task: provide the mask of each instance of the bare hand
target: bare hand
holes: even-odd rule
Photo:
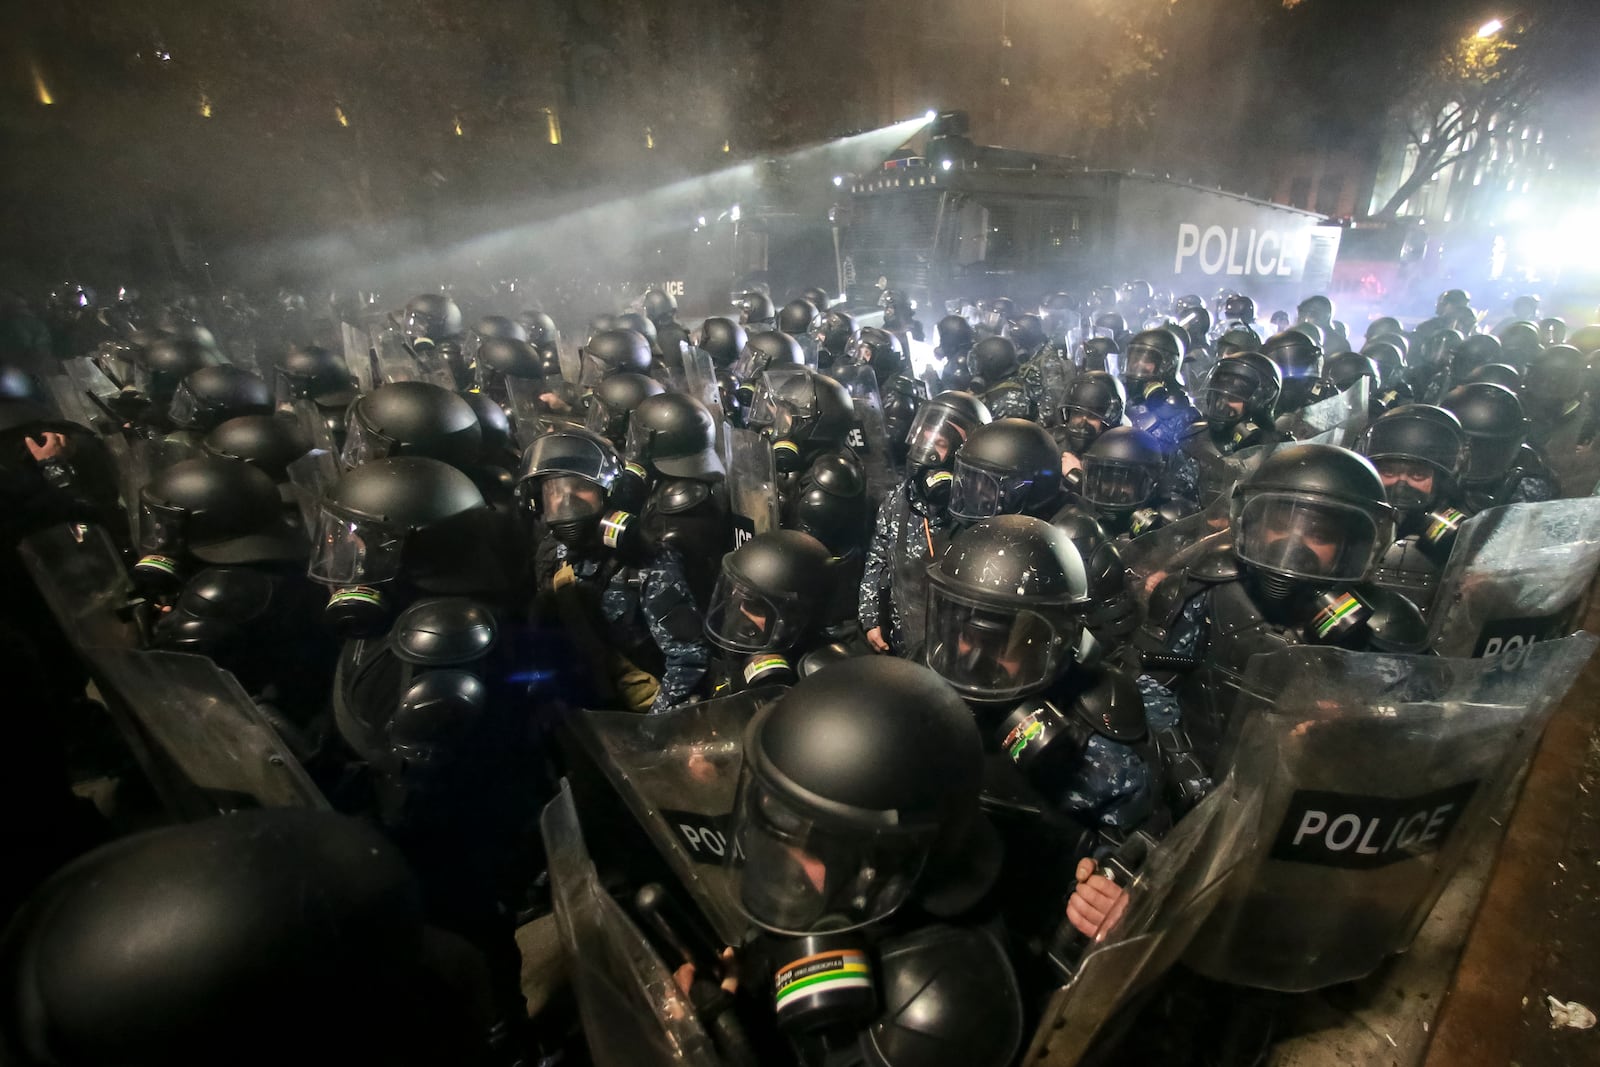
[[[1067,916],[1076,930],[1099,942],[1121,919],[1130,901],[1127,892],[1110,879],[1098,873],[1094,862],[1086,858],[1079,862],[1075,873],[1078,881],[1067,907]]]
[[[35,444],[35,438],[29,437],[25,439],[25,443],[34,460],[40,462],[58,457],[66,451],[67,445],[66,438],[61,433],[47,431],[41,434],[42,444]]]
[[[865,637],[869,645],[876,653],[889,653],[889,646],[883,636],[881,627],[874,627],[866,632]]]
[[[539,395],[539,400],[545,404],[550,411],[560,413],[570,412],[570,407],[559,395],[553,392],[547,392]]]
[[[1082,469],[1082,464],[1078,457],[1070,452],[1063,452],[1061,457],[1062,461],[1062,476],[1064,477],[1073,471]]]

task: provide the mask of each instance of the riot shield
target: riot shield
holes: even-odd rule
[[[1184,957],[1189,967],[1221,981],[1294,993],[1365,977],[1391,955],[1404,950],[1478,834],[1493,833],[1491,816],[1530,758],[1546,720],[1594,649],[1597,638],[1586,634],[1535,644],[1518,660],[1398,656],[1302,646],[1252,658],[1222,759],[1237,779],[1264,783],[1259,818],[1234,881]]]
[[[380,379],[376,384],[387,384],[403,381],[426,381],[454,392],[455,384],[453,373],[444,360],[428,348],[418,349],[406,343],[404,337],[396,331],[388,330],[376,338],[374,348],[377,358],[376,372]]]
[[[1210,507],[1135,538],[1120,549],[1120,555],[1128,573],[1130,586],[1142,607],[1146,604],[1155,585],[1168,574],[1182,570],[1191,558],[1220,544],[1218,538],[1229,538],[1229,502],[1225,494],[1212,503]]]
[[[556,351],[561,374],[564,381],[576,390],[580,388],[582,383],[582,357],[580,348],[558,340]]]
[[[739,907],[735,870],[726,863],[732,846],[731,819],[742,760],[743,728],[755,714],[783,692],[781,687],[765,687],[647,717],[623,712],[587,711],[574,721],[577,734],[725,944],[740,946],[754,929]]]
[[[1285,431],[1298,442],[1329,444],[1346,447],[1365,427],[1369,412],[1368,403],[1370,380],[1363,377],[1343,392],[1312,404],[1292,415]]]
[[[1600,563],[1600,498],[1588,497],[1535,503],[1515,504],[1483,511],[1462,525],[1440,579],[1431,614],[1430,648],[1439,655],[1467,657],[1519,654],[1534,642],[1566,635],[1581,626],[1582,601]]]
[[[374,346],[373,339],[366,328],[348,323],[341,323],[341,333],[344,359],[360,393],[364,394],[371,391],[375,385],[371,353]]]
[[[1179,376],[1190,397],[1197,398],[1203,397],[1209,375],[1216,362],[1216,357],[1210,349],[1202,348],[1193,350],[1180,361]]]
[[[121,394],[120,386],[111,380],[90,357],[78,357],[61,362],[65,377],[65,384],[54,378],[50,379],[50,387],[63,417],[86,425],[108,434],[118,432],[126,420],[115,413],[112,406]]]
[[[942,362],[937,355],[936,346],[924,341],[907,338],[905,342],[907,359],[910,369],[906,375],[924,380],[930,372],[936,381],[942,366]]]
[[[546,806],[540,821],[550,879],[555,917],[568,960],[586,1039],[595,1067],[650,1067],[679,1064],[716,1067],[720,1062],[688,999],[684,997],[645,937],[603,887],[585,845],[570,787],[563,781],[561,793]]]
[[[727,432],[729,448],[727,467],[727,483],[735,530],[735,547],[759,534],[778,529],[780,524],[779,504],[775,468],[770,438],[749,429],[729,428]]]
[[[721,393],[714,365],[709,353],[697,347],[685,346],[683,350],[684,392],[700,401],[711,412],[716,430],[716,451],[726,464],[729,457],[727,435],[729,430],[722,404]]]
[[[138,546],[140,533],[140,491],[161,471],[196,454],[196,448],[187,441],[177,438],[144,439],[138,438],[126,441],[109,440],[111,456],[118,469],[123,504],[130,526],[131,542]]]
[[[320,501],[327,491],[339,478],[340,472],[336,457],[332,452],[322,449],[313,449],[288,465],[287,470],[295,500],[307,531],[317,531],[317,518]]]
[[[859,458],[866,477],[868,492],[875,505],[887,499],[899,482],[892,466],[892,457],[876,378],[869,364],[855,364],[836,368],[833,375],[851,395],[855,410],[856,423],[846,441]]]
[[[91,647],[85,654],[103,699],[133,743],[143,765],[171,811],[194,818],[262,807],[328,808],[326,800],[271,725],[234,678],[206,657],[172,652]]]
[[[65,636],[79,651],[88,647],[131,648],[139,643],[139,634],[130,609],[135,595],[127,570],[108,532],[98,527],[60,523],[38,532],[19,542],[18,554]]]
[[[1242,785],[1236,777],[1225,780],[1158,843],[1138,833],[1101,868],[1132,873],[1125,885],[1129,906],[1076,962],[1067,949],[1083,943],[1067,925],[1051,954],[1068,981],[1051,996],[1023,1063],[1063,1067],[1076,1065],[1115,1012],[1176,963],[1201,925],[1224,895],[1241,857],[1249,847],[1248,832],[1258,819],[1259,789],[1256,783]]]
[[[298,427],[305,433],[313,448],[326,450],[332,452],[337,450],[332,431],[321,407],[311,398],[301,398],[294,401],[290,410],[290,415]]]

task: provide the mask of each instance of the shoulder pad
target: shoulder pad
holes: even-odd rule
[[[664,482],[657,487],[651,502],[656,509],[665,514],[678,514],[691,510],[708,500],[711,495],[711,488],[708,483],[691,479],[675,478]]]
[[[158,649],[206,655],[212,655],[224,646],[229,645],[247,631],[235,621],[224,617],[194,615],[179,609],[165,616],[157,623],[152,636],[152,646]]]
[[[1168,573],[1151,591],[1147,606],[1147,616],[1152,623],[1164,629],[1172,624],[1185,604],[1193,594],[1193,589],[1185,573]]]
[[[1209,584],[1231,581],[1240,576],[1240,567],[1234,548],[1231,530],[1224,530],[1202,539],[1180,554],[1187,574],[1191,579]]]
[[[391,643],[397,658],[414,665],[441,666],[472,662],[482,658],[496,643],[499,630],[494,615],[487,607],[471,599],[460,597],[434,597],[420,600],[402,613],[392,629]]]
[[[1372,613],[1365,623],[1371,635],[1371,645],[1374,651],[1409,654],[1426,652],[1428,644],[1428,626],[1418,608],[1402,594],[1369,584],[1363,584],[1355,590]]]
[[[1211,607],[1211,615],[1218,632],[1225,636],[1252,629],[1261,624],[1264,618],[1240,582],[1221,583],[1214,589]]]
[[[816,458],[806,472],[804,480],[834,496],[853,497],[862,495],[866,489],[865,477],[859,462],[855,457],[839,452],[828,452]]]
[[[799,665],[799,676],[805,678],[835,664],[854,658],[860,658],[861,654],[853,651],[844,643],[836,642],[821,647],[805,654],[801,659]]]
[[[264,613],[272,600],[276,586],[273,576],[247,567],[214,567],[199,571],[184,587],[177,605],[178,611],[196,618],[241,623],[251,621]]]
[[[1147,732],[1143,698],[1133,676],[1113,668],[1103,668],[1092,673],[1090,682],[1081,689],[1072,703],[1071,710],[1099,734],[1112,740],[1129,743],[1142,739]]]

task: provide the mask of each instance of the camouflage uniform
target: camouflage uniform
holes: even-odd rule
[[[1125,417],[1126,423],[1151,434],[1169,451],[1176,449],[1186,429],[1201,418],[1180,383],[1166,381],[1151,381],[1145,385],[1141,393],[1130,397]]]
[[[1080,760],[1055,799],[1058,806],[1086,826],[1123,831],[1134,830],[1148,819],[1155,807],[1155,790],[1150,769],[1144,758],[1132,747],[1096,734],[1089,739]]]
[[[905,657],[924,643],[926,569],[950,541],[950,520],[946,512],[917,500],[911,482],[907,479],[878,510],[858,596],[857,617],[864,632],[880,626],[893,653]]]
[[[701,614],[696,605],[680,554],[669,546],[659,546],[647,565],[626,567],[610,556],[575,558],[567,546],[547,537],[540,545],[540,587],[548,586],[547,570],[550,574],[569,564],[578,583],[599,592],[599,608],[612,643],[657,679],[658,689],[649,709],[658,714],[691,699],[705,677],[710,655],[703,635]]]

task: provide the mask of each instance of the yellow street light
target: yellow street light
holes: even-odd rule
[[[335,113],[336,119],[341,127],[348,128],[349,124],[348,118],[342,107],[342,105],[336,102],[335,107]]]
[[[202,92],[200,99],[199,112],[201,116],[209,119],[213,114],[212,104],[208,96]]]
[[[54,104],[55,98],[44,81],[39,67],[35,64],[32,68],[33,80],[36,98],[41,105],[49,106]]]
[[[1496,18],[1485,22],[1477,31],[1476,36],[1479,38],[1488,38],[1493,36],[1499,32],[1503,27],[1502,21]]]

